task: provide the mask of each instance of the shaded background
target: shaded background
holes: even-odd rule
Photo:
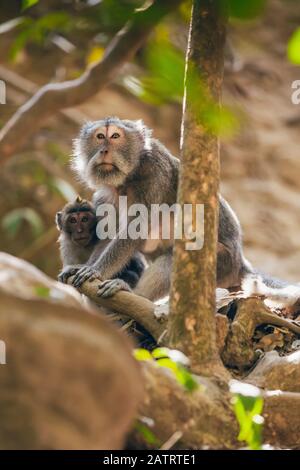
[[[237,213],[243,227],[246,255],[254,265],[277,276],[300,281],[300,236],[299,190],[300,168],[299,150],[300,108],[291,103],[291,83],[300,78],[300,69],[288,62],[286,55],[287,41],[300,23],[300,3],[296,0],[271,0],[263,13],[256,19],[244,21],[231,20],[229,28],[230,46],[227,51],[224,91],[224,101],[235,108],[240,124],[234,135],[223,139],[221,150],[222,183],[221,190]],[[128,64],[109,86],[82,105],[52,118],[34,136],[23,151],[13,156],[0,173],[0,188],[1,249],[31,262],[53,277],[57,275],[60,265],[54,216],[66,201],[78,193],[89,196],[89,192],[76,182],[69,167],[72,142],[84,120],[101,118],[107,115],[117,115],[122,118],[142,119],[175,155],[179,155],[181,108],[180,98],[173,93],[156,102],[151,96],[138,98],[136,78],[146,74],[148,65],[143,49],[138,53],[134,63]],[[128,5],[138,3],[130,0],[122,2],[91,2],[43,0],[23,14],[32,21],[26,27],[6,22],[21,16],[21,2],[13,0],[8,2],[1,1],[0,20],[0,78],[7,83],[7,105],[0,105],[1,127],[14,112],[34,91],[35,87],[49,82],[71,79],[80,75],[88,64],[100,58],[108,41],[125,21]],[[180,50],[184,51],[187,37],[186,5],[178,13],[169,16],[154,32],[150,40],[164,41],[166,37]],[[54,12],[60,12],[54,19],[48,16],[48,25],[39,25],[38,20]],[[124,3],[126,8],[122,11],[115,6]],[[32,34],[32,24],[39,26]]]

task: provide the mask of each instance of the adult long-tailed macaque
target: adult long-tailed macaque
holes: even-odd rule
[[[61,282],[66,282],[68,277],[75,274],[81,268],[86,264],[96,247],[99,253],[103,251],[110,240],[99,240],[96,233],[96,227],[98,220],[94,206],[91,202],[84,200],[78,196],[75,201],[67,204],[56,215],[56,221],[57,227],[60,233],[59,240],[61,257],[63,264],[63,269],[58,277]],[[114,276],[114,285],[109,292],[110,295],[116,290],[128,285],[132,288],[135,287],[140,277],[144,270],[145,264],[140,254],[135,253]]]
[[[150,214],[151,205],[164,203],[170,206],[176,202],[178,180],[179,162],[162,144],[151,136],[151,131],[140,121],[121,120],[117,118],[107,118],[94,122],[90,122],[84,125],[74,147],[74,167],[81,180],[91,188],[95,190],[94,203],[96,207],[103,202],[110,202],[119,210],[119,196],[128,196],[128,206],[138,203],[145,205]],[[103,281],[99,289],[99,295],[108,295],[115,292],[114,281],[109,280],[120,270],[138,250],[153,261],[145,271],[134,290],[138,294],[154,300],[168,294],[170,284],[173,239],[133,239],[125,235],[125,229],[121,227],[116,237],[110,241],[104,251],[96,246],[84,267],[78,269],[73,280],[73,286],[78,287],[88,279],[98,278]],[[220,208],[218,242],[217,283],[219,287],[239,286],[244,275],[253,270],[243,255],[240,225],[236,216],[225,200],[220,195]],[[65,271],[65,278],[73,272],[71,268],[70,272]]]

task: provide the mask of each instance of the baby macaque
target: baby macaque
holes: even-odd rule
[[[56,224],[60,234],[58,241],[60,245],[60,252],[63,265],[63,269],[58,277],[59,281],[66,283],[69,277],[76,274],[78,270],[86,264],[93,252],[96,245],[99,250],[104,250],[110,240],[101,240],[97,237],[96,228],[98,221],[95,208],[91,202],[84,200],[78,196],[74,202],[66,204],[63,209],[56,214]],[[113,295],[114,291],[118,291],[124,285],[125,289],[128,284],[131,288],[135,287],[144,270],[145,264],[141,255],[137,252],[131,258],[127,264],[118,272],[111,277],[116,280],[112,285],[108,282],[103,284],[103,297],[109,296]]]

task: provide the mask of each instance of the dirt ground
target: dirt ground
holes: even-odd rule
[[[235,137],[222,142],[221,153],[222,179],[221,191],[237,213],[243,228],[246,255],[254,265],[274,275],[295,281],[300,281],[300,196],[300,161],[299,154],[300,108],[291,103],[291,83],[300,78],[300,69],[289,64],[286,58],[286,44],[291,32],[300,24],[300,4],[294,0],[284,1],[272,0],[263,19],[247,23],[235,23],[230,26],[229,34],[236,56],[236,70],[226,70],[224,93],[224,101],[236,108],[241,120],[241,128]],[[157,108],[140,102],[118,84],[114,84],[78,108],[83,119],[97,119],[106,115],[117,115],[123,118],[143,118],[156,136],[178,156],[179,142],[181,111],[180,106],[166,105]],[[27,202],[41,211],[51,232],[55,210],[59,209],[63,200],[53,193],[49,202],[48,193],[38,188],[33,195],[29,193],[31,186],[26,179],[22,165],[23,154],[15,157],[8,167],[5,175],[0,176],[2,191],[0,203],[0,215],[7,211],[6,195],[12,181],[17,176],[19,187],[18,194],[9,201],[9,209],[21,206],[25,193]],[[56,170],[63,175],[79,190],[78,184],[73,180],[67,164],[73,138],[78,130],[78,125],[72,124],[64,118],[57,116],[44,127],[29,144],[27,152],[42,152],[46,159],[57,162],[59,152],[64,163]],[[53,230],[47,239],[39,245],[36,241],[31,253],[26,252],[26,235],[13,240],[2,236],[2,249],[25,257],[52,275],[56,274],[60,263]],[[4,61],[5,66],[40,84],[55,76],[55,71],[45,63],[45,68],[36,68],[36,60],[46,60],[36,57],[29,64],[28,60],[12,65]],[[18,96],[17,91],[9,87],[8,95],[11,104]],[[12,113],[15,105],[9,104],[1,118],[3,120]],[[47,264],[43,254],[47,249]],[[4,41],[0,47],[2,51],[6,46]],[[19,96],[21,102],[25,96]]]

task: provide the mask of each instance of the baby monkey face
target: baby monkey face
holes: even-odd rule
[[[80,212],[72,212],[68,214],[65,222],[66,226],[66,230],[70,235],[72,240],[76,245],[84,247],[88,245],[94,238],[95,234],[96,217],[93,213],[86,211]]]

